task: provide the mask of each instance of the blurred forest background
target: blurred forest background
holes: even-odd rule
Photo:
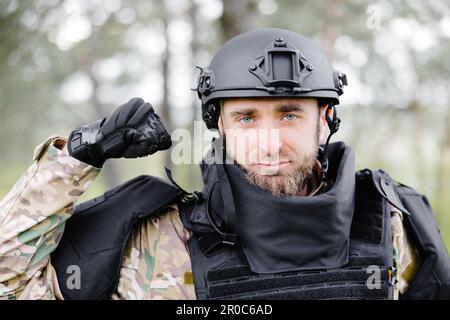
[[[84,0],[2,0],[0,6],[0,197],[4,196],[31,163],[34,147],[51,134],[68,135],[73,128],[108,115],[118,106],[137,95],[151,102],[170,131],[179,128],[193,129],[193,119],[200,120],[200,104],[191,88],[195,86],[197,71],[194,65],[207,66],[212,56],[224,41],[239,33],[259,27],[281,27],[302,33],[322,44],[336,68],[346,73],[349,80],[338,111],[343,123],[334,140],[343,140],[356,148],[357,168],[383,168],[398,180],[426,194],[431,201],[446,244],[450,247],[450,79],[450,2],[446,0],[356,0],[352,1],[282,0]],[[109,161],[97,181],[82,200],[91,198],[139,174],[150,174],[165,177],[164,165],[171,166],[177,181],[188,190],[201,188],[201,178],[197,165],[175,165],[170,162],[169,152],[165,151],[143,159]]]

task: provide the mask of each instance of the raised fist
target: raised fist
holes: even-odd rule
[[[117,108],[114,113],[110,116],[75,129],[70,135],[68,141],[68,151],[71,156],[83,162],[99,168],[102,167],[105,161],[110,158],[135,158],[150,155],[159,150],[164,150],[170,148],[172,144],[170,136],[164,127],[159,116],[155,113],[151,104],[140,98],[134,98]]]

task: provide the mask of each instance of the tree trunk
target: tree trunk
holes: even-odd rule
[[[164,19],[164,35],[166,42],[166,46],[162,56],[162,66],[163,88],[163,97],[160,111],[159,112],[165,127],[170,134],[173,129],[173,124],[171,118],[171,110],[169,102],[170,89],[169,82],[169,75],[170,53],[170,38],[168,32],[168,26],[170,19],[170,15],[164,1],[164,12],[165,10]],[[170,156],[170,150],[165,152],[164,165],[170,169],[172,168],[172,164]]]
[[[248,0],[223,0],[223,11],[222,15],[220,19],[220,23],[222,28],[222,40],[225,41],[243,32],[248,31],[254,28],[256,24],[254,14],[254,8],[252,2]]]

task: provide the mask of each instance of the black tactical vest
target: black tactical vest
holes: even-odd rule
[[[378,193],[372,182],[369,172],[360,172],[355,179],[353,150],[341,143],[331,145],[330,172],[334,182],[329,190],[313,197],[274,197],[268,192],[258,189],[247,182],[243,171],[234,164],[202,165],[205,178],[204,202],[196,205],[191,212],[182,209],[184,225],[194,234],[189,243],[197,295],[200,299],[392,299],[392,288],[395,278],[390,220],[390,207],[386,199]],[[221,158],[212,151],[211,157]]]
[[[347,182],[353,180],[345,195],[330,202],[323,201],[333,207],[329,216],[331,222],[329,226],[322,221],[303,215],[310,225],[304,226],[294,218],[296,204],[286,204],[287,212],[281,212],[288,223],[284,226],[273,221],[273,247],[265,236],[271,224],[264,215],[256,223],[258,227],[246,236],[241,229],[249,230],[249,221],[240,210],[248,210],[239,197],[236,177],[221,166],[215,167],[203,164],[205,188],[202,193],[189,194],[180,188],[154,177],[142,176],[132,180],[100,197],[79,205],[67,223],[63,238],[50,259],[56,270],[61,291],[66,299],[108,299],[117,288],[123,254],[127,240],[135,224],[157,213],[160,208],[172,203],[178,203],[181,218],[185,227],[194,233],[189,243],[197,299],[392,299],[392,286],[396,279],[396,270],[393,264],[392,239],[390,223],[390,203],[404,212],[404,222],[408,233],[419,250],[423,264],[406,294],[400,298],[413,299],[450,299],[450,260],[439,234],[431,209],[426,199],[412,189],[394,182],[385,172],[365,170],[346,176]],[[337,182],[323,196],[337,188],[346,162],[341,161],[348,147],[342,144],[330,144],[330,154],[335,157],[329,170]],[[67,267],[76,264],[83,272],[81,289],[67,289]],[[293,225],[303,232],[299,235],[290,229]],[[303,211],[307,213],[315,207],[308,204]],[[340,211],[337,217],[330,215],[335,210]],[[322,232],[308,232],[308,227]],[[269,212],[262,207],[260,213]],[[263,248],[268,255],[261,254]]]

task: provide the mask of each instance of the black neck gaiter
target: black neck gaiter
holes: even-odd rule
[[[329,144],[328,155],[330,165],[329,177],[333,182],[332,188],[323,193],[308,197],[293,196],[275,197],[269,192],[251,185],[247,180],[244,171],[235,164],[219,164],[201,165],[206,189],[211,188],[211,180],[220,181],[218,188],[211,193],[210,210],[214,218],[226,224],[232,214],[238,241],[242,248],[253,272],[260,273],[273,273],[313,269],[322,269],[338,267],[348,263],[349,237],[354,205],[355,180],[354,153],[351,147],[341,142]]]

